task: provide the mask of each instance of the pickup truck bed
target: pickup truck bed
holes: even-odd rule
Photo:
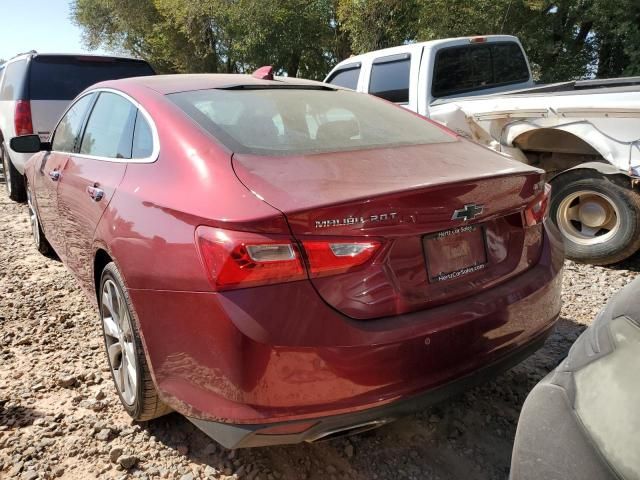
[[[503,96],[507,97],[520,96],[536,96],[540,97],[551,96],[576,95],[587,95],[611,93],[636,92],[640,92],[640,77],[626,77],[622,78],[572,81],[550,84],[546,84],[533,87],[503,92],[494,93],[486,95],[475,95],[435,99],[430,105],[440,105],[454,101],[469,100],[476,100]]]

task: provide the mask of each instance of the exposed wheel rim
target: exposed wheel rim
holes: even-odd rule
[[[8,163],[7,156],[4,151],[4,149],[3,148],[0,152],[2,154],[3,170],[4,177],[5,181],[5,185],[8,192],[10,196],[12,194],[11,175],[10,169]]]
[[[32,203],[32,198],[30,193],[27,189],[27,202],[28,206],[30,223],[35,244],[39,249],[41,240],[40,235],[40,230],[39,225],[38,218]]]
[[[589,246],[605,243],[615,236],[620,229],[621,221],[620,212],[612,199],[601,193],[589,189],[572,193],[560,201],[557,212],[557,224],[562,234],[569,240],[577,244]]]
[[[131,406],[136,402],[138,378],[137,360],[135,354],[134,339],[129,312],[122,294],[117,285],[110,278],[104,282],[102,289],[101,314],[105,339],[109,361],[115,383],[122,399],[127,405]]]

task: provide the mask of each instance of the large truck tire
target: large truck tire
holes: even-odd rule
[[[607,265],[621,262],[640,249],[640,195],[634,191],[595,173],[593,177],[579,177],[575,175],[561,175],[552,181],[552,196],[550,208],[550,217],[563,235],[567,258],[580,262],[598,265]]]

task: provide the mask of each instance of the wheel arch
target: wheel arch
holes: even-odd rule
[[[625,158],[628,153],[622,146],[606,138],[589,123],[575,123],[560,127],[545,126],[541,127],[536,125],[526,123],[513,126],[505,130],[505,137],[506,143],[518,149],[526,156],[530,163],[545,170],[551,179],[570,171],[582,169],[593,170],[606,177],[617,176],[617,180],[624,181],[629,187],[630,177],[616,163],[615,158]]]
[[[99,305],[100,285],[102,272],[107,264],[113,261],[111,255],[103,248],[99,247],[95,252],[93,266],[94,288],[96,299],[96,301]]]
[[[612,139],[605,136],[592,123],[579,121],[562,124],[549,123],[541,125],[531,122],[515,122],[504,127],[503,140],[507,145],[516,147],[526,150],[535,150],[547,152],[556,151],[567,153],[599,155],[606,162],[613,163],[616,153]]]

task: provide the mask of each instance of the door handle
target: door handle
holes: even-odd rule
[[[95,201],[97,202],[101,200],[104,196],[104,192],[102,189],[98,188],[96,183],[96,185],[87,187],[87,192],[90,197]]]
[[[60,171],[56,170],[53,170],[49,172],[49,176],[52,181],[59,181],[61,175]]]

